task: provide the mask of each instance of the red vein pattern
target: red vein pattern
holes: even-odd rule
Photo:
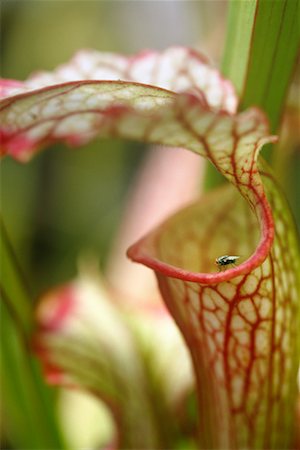
[[[12,97],[3,101],[0,112],[3,152],[25,161],[38,148],[56,140],[62,140],[79,145],[98,135],[103,137],[114,136],[173,146],[184,147],[209,158],[229,180],[234,183],[256,211],[261,224],[262,238],[257,250],[248,261],[235,269],[237,274],[255,267],[265,259],[273,239],[273,227],[271,211],[264,195],[263,188],[256,166],[256,160],[259,150],[264,143],[274,141],[274,137],[268,136],[267,122],[263,113],[256,109],[251,109],[241,114],[233,115],[221,110],[216,111],[207,106],[202,97],[196,97],[190,94],[178,94],[155,87],[132,83],[105,81],[83,81],[67,83]],[[213,274],[197,275],[197,279],[225,280],[229,275],[225,272],[221,274]],[[95,103],[92,109],[89,104],[90,100]]]
[[[181,212],[129,249],[129,257],[155,270],[165,300],[184,336],[191,352],[198,381],[200,420],[200,440],[202,448],[290,448],[293,437],[293,406],[296,401],[296,378],[299,350],[299,308],[296,303],[299,292],[299,255],[295,230],[285,202],[268,169],[263,169],[263,183],[257,167],[258,153],[263,145],[276,139],[269,135],[267,119],[256,107],[236,115],[237,100],[230,83],[209,67],[202,57],[187,49],[173,48],[161,53],[149,52],[127,58],[90,52],[84,52],[51,74],[43,73],[30,78],[20,86],[13,80],[2,82],[3,98],[0,108],[2,152],[24,162],[38,149],[54,141],[62,140],[71,145],[81,145],[96,137],[114,136],[186,148],[208,158],[248,202],[246,206],[232,187],[216,192],[195,206]],[[227,253],[242,256],[237,267],[218,272],[213,265],[215,258]]]
[[[180,276],[173,270],[173,275],[165,274],[163,270],[157,271],[159,285],[169,309],[181,330],[191,352],[197,374],[200,415],[200,441],[203,448],[293,448],[294,424],[294,406],[297,398],[296,376],[298,365],[299,346],[297,342],[299,331],[299,254],[295,235],[291,232],[292,220],[288,213],[284,199],[274,189],[272,178],[266,173],[263,177],[276,221],[275,239],[272,250],[263,264],[248,273],[217,284],[191,282]],[[169,265],[196,271],[210,268],[215,256],[219,255],[223,248],[230,254],[233,250],[242,255],[254,250],[258,237],[255,215],[251,216],[248,210],[230,187],[213,194],[206,200],[188,208],[173,217],[156,232],[138,244],[143,246],[158,258]],[[129,251],[134,254],[135,247]]]

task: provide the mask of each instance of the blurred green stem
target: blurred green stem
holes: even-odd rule
[[[272,133],[277,133],[279,127],[285,99],[298,54],[300,41],[299,12],[299,0],[284,0],[278,1],[260,0],[242,1],[230,0],[227,31],[222,68],[223,75],[232,81],[240,98],[239,109],[244,109],[251,106],[259,106],[265,111],[269,119]],[[204,184],[204,189],[209,190],[225,181],[220,176],[212,165],[207,165]],[[263,155],[267,160],[271,161],[271,145],[263,149]]]
[[[1,262],[1,285],[2,299],[7,305],[7,307],[11,314],[11,316],[15,321],[16,326],[20,328],[25,335],[29,336],[32,326],[32,310],[30,293],[24,276],[21,270],[16,258],[2,219],[0,222]]]
[[[1,353],[1,384],[2,400],[6,408],[5,428],[9,442],[17,448],[28,449],[61,449],[65,447],[61,438],[55,416],[53,394],[44,383],[38,366],[31,353],[30,342],[33,323],[33,310],[29,291],[15,256],[3,223],[1,222]]]

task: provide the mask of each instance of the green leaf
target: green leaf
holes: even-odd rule
[[[222,65],[222,70],[225,76],[232,80],[236,88],[239,95],[241,95],[247,73],[248,64],[251,50],[251,45],[257,5],[257,0],[250,1],[229,1],[229,13],[226,39]]]
[[[12,300],[12,304],[10,304],[10,310],[21,332],[26,337],[28,337],[32,328],[32,310],[31,299],[28,286],[27,286],[24,275],[18,264],[8,236],[3,223],[1,219],[0,226],[1,270],[1,282],[2,290],[5,286],[6,293],[3,292],[3,299],[8,298]]]
[[[3,399],[7,413],[8,427],[8,440],[17,447],[21,447],[25,449],[56,448],[65,448],[56,419],[54,411],[55,401],[49,387],[45,385],[35,359],[32,355],[30,347],[31,334],[33,327],[33,307],[28,289],[22,272],[17,263],[14,253],[2,221],[0,238],[1,246],[1,367],[1,386],[3,393]]]
[[[295,0],[272,1],[266,0],[240,1],[233,0],[229,4],[229,15],[225,48],[222,66],[222,71],[233,83],[240,98],[239,107],[242,110],[252,105],[260,106],[269,117],[271,132],[277,133],[279,128],[285,100],[290,81],[298,55],[300,42],[299,1]],[[224,182],[216,173],[213,167],[208,166],[204,185],[207,190]],[[267,160],[271,160],[271,149],[268,145],[263,154]]]
[[[299,50],[300,38],[300,32],[299,19],[300,13],[298,0],[268,1],[262,0],[247,2],[230,2],[228,33],[223,63],[223,72],[234,84],[241,97],[240,108],[246,108],[253,104],[262,107],[269,117],[272,133],[277,131],[286,94]]]
[[[36,360],[33,356],[28,343],[16,325],[5,305],[1,304],[1,311],[1,383],[2,399],[5,410],[5,422],[8,441],[17,448],[30,449],[40,449],[65,448],[55,415],[55,399],[53,393],[44,383]]]
[[[279,2],[259,1],[257,8],[255,26],[252,39],[250,57],[248,65],[247,76],[245,77],[241,101],[241,107],[245,108],[251,105],[257,105],[263,108],[269,118],[272,133],[277,132],[288,87],[295,65],[296,60],[298,56],[300,40],[300,28],[299,18],[300,16],[299,1],[284,0]]]

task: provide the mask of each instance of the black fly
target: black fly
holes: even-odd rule
[[[231,265],[235,267],[235,263],[240,257],[241,256],[236,256],[224,255],[217,258],[216,257],[215,264],[219,267],[220,271],[223,267]]]

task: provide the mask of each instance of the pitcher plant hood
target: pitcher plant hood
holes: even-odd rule
[[[272,173],[258,154],[264,144],[276,141],[276,137],[269,135],[268,120],[262,111],[256,107],[237,113],[238,100],[230,81],[224,79],[201,55],[190,49],[175,47],[161,52],[147,51],[132,57],[100,53],[86,50],[79,53],[67,64],[50,73],[37,73],[22,83],[11,80],[2,81],[1,121],[2,153],[26,162],[39,149],[55,141],[63,141],[72,146],[82,145],[97,137],[117,137],[186,148],[208,159],[230,183],[226,186],[200,199],[197,203],[179,212],[128,250],[129,257],[152,268],[156,274],[163,297],[182,333],[191,353],[197,380],[199,419],[199,444],[201,448],[293,448],[299,350],[299,250],[296,233],[288,207]],[[238,266],[219,271],[214,263],[222,255],[240,255]]]

